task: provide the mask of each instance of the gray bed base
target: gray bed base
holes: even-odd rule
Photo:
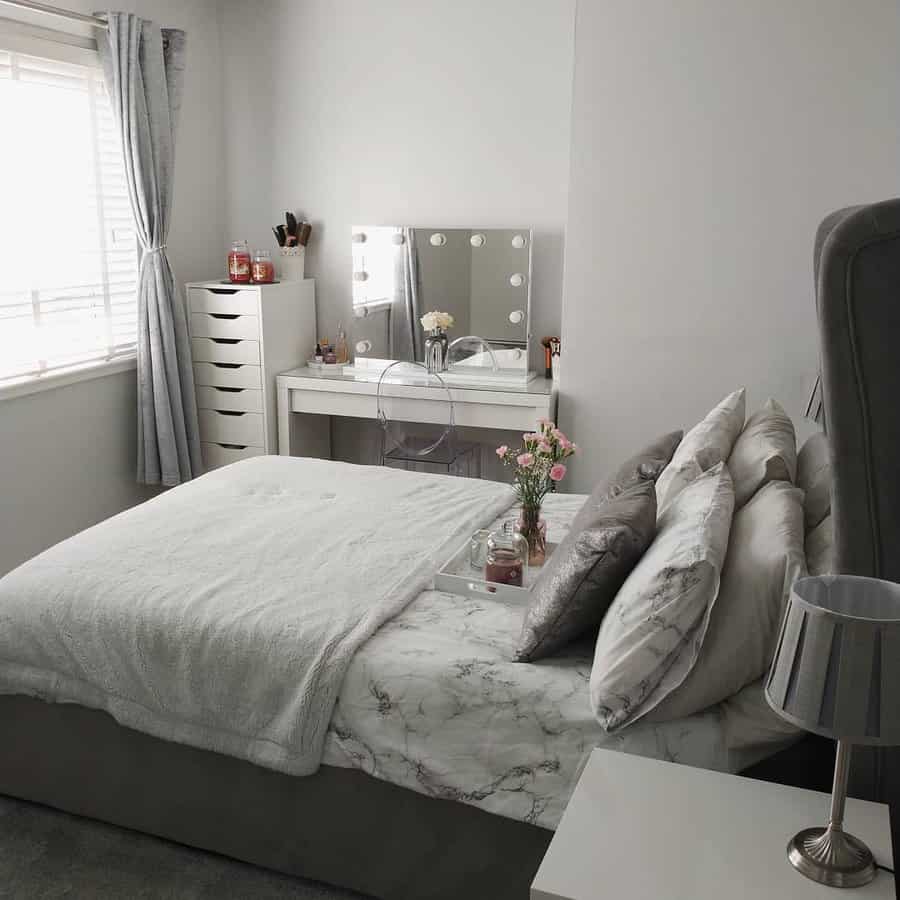
[[[144,832],[297,876],[341,886],[387,900],[527,900],[531,882],[552,837],[551,831],[488,813],[460,803],[428,797],[352,770],[325,766],[316,775],[300,778],[277,773],[238,759],[157,739],[119,725],[107,713],[15,695],[0,697],[0,793]]]

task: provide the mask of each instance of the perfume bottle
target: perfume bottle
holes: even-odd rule
[[[485,579],[489,582],[522,587],[528,558],[528,543],[516,528],[516,523],[511,520],[504,523],[502,529],[491,534],[487,542],[487,559],[485,569]]]
[[[349,350],[345,334],[342,323],[338,324],[338,337],[335,348],[335,352],[336,362],[340,364],[345,364],[349,362]]]

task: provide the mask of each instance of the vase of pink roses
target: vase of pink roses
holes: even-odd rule
[[[523,434],[524,447],[513,451],[506,444],[497,448],[496,453],[503,463],[513,470],[514,486],[521,508],[518,529],[529,544],[529,565],[541,566],[546,559],[546,524],[541,517],[541,510],[544,497],[566,476],[567,468],[564,461],[576,452],[577,446],[549,420],[541,419],[538,431]]]

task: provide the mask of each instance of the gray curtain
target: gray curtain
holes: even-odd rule
[[[138,481],[149,484],[176,485],[202,472],[196,402],[185,308],[165,252],[172,205],[176,124],[181,103],[184,74],[185,35],[183,31],[165,29],[130,14],[110,12],[108,33],[99,35],[98,46],[103,63],[107,87],[123,146],[126,175],[137,233],[143,249],[138,282],[137,374],[138,378]]]
[[[424,343],[423,332],[419,320],[422,314],[419,295],[417,257],[415,239],[415,230],[411,228],[404,228],[400,230],[403,240],[395,245],[394,260],[394,291],[389,320],[389,355],[392,360],[424,361]]]

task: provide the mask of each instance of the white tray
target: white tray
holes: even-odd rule
[[[435,589],[472,598],[488,598],[508,601],[520,605],[530,601],[531,591],[543,568],[527,566],[524,573],[522,587],[485,581],[484,570],[472,568],[470,561],[470,548],[471,538],[468,538],[435,575]],[[547,542],[547,561],[557,545]]]

